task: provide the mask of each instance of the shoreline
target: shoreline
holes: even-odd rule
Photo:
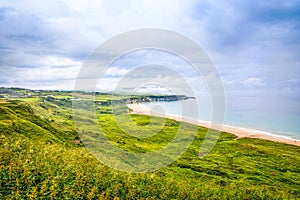
[[[300,146],[300,140],[296,139],[286,136],[282,136],[263,131],[249,129],[247,128],[238,127],[227,125],[223,125],[223,129],[218,131],[220,131],[227,132],[235,135],[239,138],[252,138],[261,139],[288,144],[294,145],[296,146]],[[190,120],[184,119],[180,116],[172,114],[164,114],[151,111],[146,109],[140,104],[127,104],[127,107],[133,110],[131,113],[134,114],[148,115],[160,117],[165,118],[173,119],[173,120],[186,122],[197,126],[201,126],[203,127],[210,128],[210,122],[206,121],[198,120]]]

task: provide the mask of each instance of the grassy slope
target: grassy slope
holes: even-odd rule
[[[44,102],[17,102],[15,103],[0,103],[0,198],[46,198],[79,198],[83,199],[114,198],[129,198],[170,199],[174,198],[185,199],[204,199],[208,198],[217,199],[263,199],[300,198],[300,153],[300,148],[294,146],[254,139],[236,139],[234,135],[223,133],[219,141],[211,153],[203,159],[199,159],[197,155],[207,129],[200,128],[193,143],[187,152],[178,160],[169,166],[154,172],[142,174],[132,174],[116,171],[99,163],[82,145],[73,144],[70,140],[78,140],[71,117],[71,108],[67,105]],[[108,137],[117,145],[126,150],[138,152],[152,151],[161,147],[171,139],[178,128],[178,123],[168,119],[164,128],[159,134],[147,139],[137,139],[122,132],[116,124],[111,114],[98,114],[99,121]],[[142,125],[149,123],[149,117],[136,115],[132,115],[133,120]],[[107,111],[109,108],[101,108]]]

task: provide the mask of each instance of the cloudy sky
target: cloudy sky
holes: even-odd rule
[[[102,43],[108,39],[123,32],[141,28],[157,28],[173,30],[189,37],[203,47],[215,64],[221,76],[227,93],[261,93],[300,94],[300,1],[292,0],[241,1],[237,0],[222,1],[194,0],[181,1],[173,0],[155,1],[145,0],[141,1],[135,0],[124,1],[120,0],[99,1],[95,0],[88,1],[84,0],[73,1],[69,0],[52,0],[48,1],[32,0],[0,0],[0,86],[14,86],[38,89],[73,89],[76,77],[82,64],[90,53]],[[108,71],[113,77],[124,74],[128,71],[117,66]],[[119,61],[120,66],[124,65],[124,62]]]

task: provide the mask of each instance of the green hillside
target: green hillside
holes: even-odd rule
[[[117,171],[102,164],[93,157],[81,143],[72,121],[72,112],[71,105],[62,98],[58,98],[54,101],[0,101],[0,199],[157,199],[295,199],[300,198],[300,147],[256,139],[237,139],[233,134],[223,133],[213,151],[207,156],[203,158],[198,157],[198,153],[206,133],[206,128],[199,128],[194,141],[186,153],[175,162],[167,167],[154,172],[146,173],[129,173]],[[115,144],[128,151],[145,152],[161,148],[167,142],[174,137],[174,133],[180,124],[172,120],[166,120],[164,127],[158,135],[145,139],[138,139],[123,132],[117,125],[110,111],[109,105],[97,108],[99,121],[108,138]],[[138,124],[143,125],[149,123],[149,116],[131,115],[132,119]],[[154,118],[159,121],[164,119]]]

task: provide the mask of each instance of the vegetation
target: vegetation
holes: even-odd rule
[[[210,154],[201,159],[197,156],[207,130],[199,126],[195,139],[190,147],[177,161],[166,167],[157,171],[146,173],[129,173],[117,171],[102,164],[89,153],[80,141],[73,124],[71,104],[62,97],[50,101],[40,98],[34,101],[12,100],[0,100],[0,199],[133,199],[295,199],[300,198],[300,147],[256,139],[238,139],[232,134],[222,133],[218,142]],[[139,139],[129,135],[120,129],[111,113],[111,107],[101,105],[97,107],[98,119],[108,138],[116,145],[128,151],[145,152],[156,150],[162,147],[172,139],[179,126],[179,122],[158,118],[153,118],[158,122],[166,120],[160,133],[148,138]],[[150,122],[149,117],[140,115],[131,115],[132,120],[141,126],[145,126]],[[109,101],[109,96],[98,96],[98,100]],[[70,96],[61,92],[54,95],[55,96]],[[127,109],[123,107],[119,109]]]

